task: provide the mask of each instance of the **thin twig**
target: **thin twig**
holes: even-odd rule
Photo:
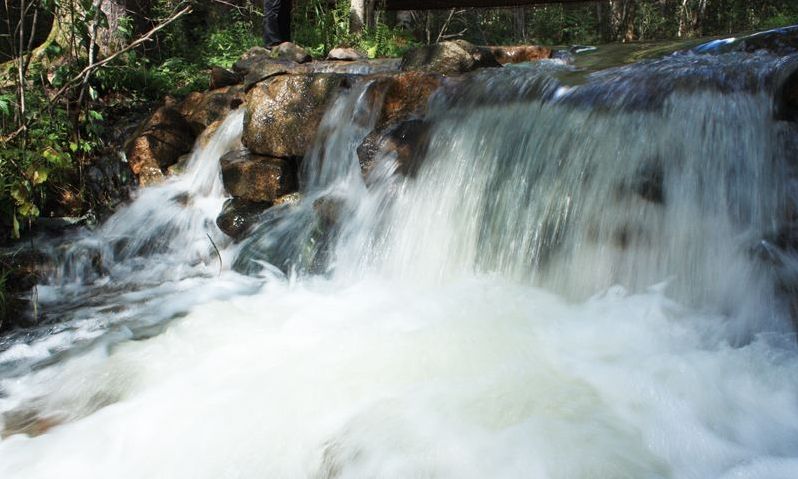
[[[223,269],[223,261],[219,250],[209,233],[206,233],[206,235],[214,249],[219,260],[219,276],[221,276]]]

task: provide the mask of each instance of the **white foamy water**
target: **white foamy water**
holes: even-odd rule
[[[685,311],[655,291],[630,296],[616,289],[580,304],[570,304],[545,291],[481,276],[429,288],[371,278],[346,286],[324,281],[298,285],[272,284],[256,295],[201,306],[154,339],[117,346],[110,356],[87,355],[37,374],[51,396],[37,406],[52,414],[82,405],[89,397],[114,397],[117,402],[82,420],[56,428],[41,437],[13,436],[0,443],[0,476],[16,478],[77,477],[85,478],[434,477],[666,478],[752,477],[793,478],[798,462],[792,458],[798,444],[798,363],[793,351],[763,337],[740,349],[714,341],[714,332],[704,329],[712,319]]]
[[[219,183],[218,156],[237,146],[241,117],[232,116],[210,142],[199,146],[186,176],[143,194],[90,240],[106,246],[109,232],[123,232],[121,217],[167,229],[171,243],[116,251],[108,273],[91,283],[44,291],[54,304],[71,292],[72,328],[14,345],[1,353],[0,430],[25,431],[0,439],[0,478],[31,478],[549,478],[553,479],[656,478],[798,478],[798,356],[782,289],[796,258],[770,243],[790,203],[784,179],[793,173],[767,90],[716,90],[712,84],[677,94],[641,84],[640,90],[615,92],[632,72],[566,90],[529,72],[475,81],[476,91],[453,92],[474,104],[434,100],[426,160],[414,178],[395,177],[396,157],[380,157],[367,180],[360,177],[355,149],[373,126],[379,104],[365,104],[368,85],[357,85],[332,104],[305,165],[304,201],[274,211],[242,245],[227,245],[212,222],[224,198]],[[673,59],[652,68],[660,81],[689,75],[692,59]],[[221,276],[212,251],[200,235],[218,238],[224,262]],[[116,292],[114,271],[140,274]],[[168,198],[187,193],[194,199],[173,209]],[[525,95],[539,87],[536,97],[517,102],[516,88]],[[484,104],[491,90],[500,104]],[[771,263],[755,247],[767,245]],[[721,68],[720,81],[734,83]]]

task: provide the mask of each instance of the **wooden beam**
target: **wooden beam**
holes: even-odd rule
[[[506,7],[545,4],[570,3],[594,3],[601,0],[385,0],[385,10],[422,10],[443,9],[467,7],[479,8]]]

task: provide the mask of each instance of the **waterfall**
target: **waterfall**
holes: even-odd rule
[[[797,257],[785,237],[795,210],[795,125],[783,119],[778,90],[795,69],[795,58],[733,53],[704,57],[691,52],[595,73],[578,84],[566,84],[571,66],[556,62],[476,73],[445,84],[431,99],[416,170],[401,175],[397,155],[385,151],[364,178],[356,149],[377,123],[382,98],[370,94],[371,82],[360,79],[331,103],[303,165],[301,201],[273,208],[241,244],[225,241],[213,222],[224,201],[217,158],[238,146],[243,114],[234,112],[208,140],[199,142],[184,175],[147,190],[95,232],[78,237],[61,254],[63,268],[42,291],[42,303],[68,319],[49,330],[13,337],[0,349],[0,431],[13,432],[0,440],[0,477],[329,478],[398,477],[471,478],[794,478],[798,472],[798,356],[792,322]]]

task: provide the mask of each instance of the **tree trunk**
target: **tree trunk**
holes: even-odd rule
[[[360,33],[374,26],[374,6],[372,0],[351,0],[350,15],[350,30],[354,33]]]
[[[527,39],[526,38],[526,7],[515,7],[514,10],[514,31],[515,40],[525,43]]]
[[[636,39],[635,29],[636,9],[636,0],[609,0],[610,14],[610,21],[612,32],[613,40],[620,40],[624,42],[632,41]]]

